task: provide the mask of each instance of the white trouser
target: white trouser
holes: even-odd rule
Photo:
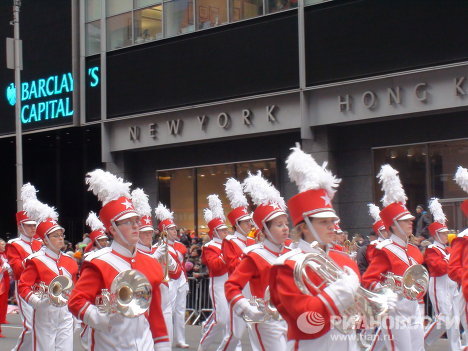
[[[18,302],[18,306],[20,311],[20,317],[21,315],[23,329],[20,335],[17,343],[13,351],[22,351],[26,350],[28,351],[33,350],[32,328],[33,308],[25,301],[18,295],[17,291],[18,281],[15,281],[15,295]]]
[[[430,346],[441,337],[444,332],[447,332],[447,337],[452,351],[457,351],[461,350],[460,330],[459,328],[460,322],[459,299],[459,292],[456,283],[446,275],[439,277],[431,277],[429,283],[429,296],[432,303],[434,314],[434,322],[429,325],[425,332],[425,343]]]
[[[89,336],[94,339],[94,347],[93,351],[152,351],[154,348],[154,344],[151,332],[147,318],[143,315],[133,318],[127,318],[118,313],[110,315],[110,330],[102,331],[90,328]],[[88,350],[91,350],[92,343],[89,341]]]
[[[224,285],[228,277],[227,273],[222,276],[214,277],[210,277],[209,292],[213,308],[213,312],[210,317],[208,323],[205,324],[205,331],[201,339],[200,344],[202,350],[206,350],[213,344],[219,345],[218,350],[221,351],[235,350],[240,340],[233,336],[229,337],[228,333],[229,329],[229,316],[230,312],[227,301],[225,296]],[[222,340],[221,344],[218,343]]]
[[[369,348],[368,347],[368,351],[380,351],[385,350],[385,342],[382,336],[382,330],[380,326],[375,332],[374,336],[373,334],[373,339],[371,344]]]
[[[72,315],[68,310],[67,306],[61,307],[57,307],[47,304],[43,304],[33,311],[33,340],[34,346],[33,350],[38,351],[68,351],[73,349],[73,319]]]
[[[173,341],[175,345],[182,344],[186,344],[185,339],[185,321],[186,301],[187,293],[189,288],[187,280],[183,272],[180,277],[176,280],[170,280],[169,285],[170,304],[172,309],[173,325]]]
[[[343,334],[335,329],[331,329],[329,332],[316,339],[306,340],[289,340],[287,343],[287,350],[290,351],[296,350],[301,351],[325,351],[329,350],[350,351],[357,351],[359,350],[356,339],[356,333],[347,334]]]
[[[287,326],[285,321],[269,321],[261,323],[248,323],[248,328],[252,349],[254,351],[284,351],[286,348],[286,340]]]
[[[390,312],[387,318],[383,319],[382,326],[383,337],[388,351],[424,351],[424,334],[423,321],[420,313],[418,301],[412,301],[400,296],[399,296],[395,310]]]
[[[458,295],[457,310],[460,311],[460,317],[462,326],[464,331],[463,335],[462,342],[463,347],[466,347],[468,344],[468,322],[467,318],[468,318],[466,311],[467,307],[463,292],[462,293],[461,288],[458,288]]]
[[[162,311],[166,326],[168,333],[169,340],[172,341],[173,337],[172,313],[172,309],[171,304],[169,293],[169,287],[164,284],[160,284],[161,300]]]

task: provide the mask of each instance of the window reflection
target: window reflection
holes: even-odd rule
[[[96,54],[100,52],[100,37],[101,33],[100,28],[100,20],[92,22],[86,24],[86,34],[87,38],[86,45],[86,54],[90,56]]]
[[[135,26],[134,28],[135,44],[137,44],[162,38],[162,5],[158,5],[140,10],[134,12],[134,22]]]
[[[86,3],[86,19],[85,17],[86,22],[94,21],[100,19],[101,15],[101,1],[99,0],[87,0]]]
[[[286,10],[290,9],[298,7],[297,6],[297,0],[268,0],[268,13],[272,13]]]
[[[107,16],[111,16],[122,13],[130,11],[132,11],[133,7],[133,0],[106,0],[106,14]]]
[[[263,0],[231,0],[231,21],[233,22],[237,21],[251,18],[263,15]]]
[[[195,28],[194,26],[193,13],[193,0],[172,0],[164,3],[165,19],[165,24],[166,36],[168,37],[186,33],[193,32]]]
[[[227,23],[227,2],[224,0],[199,0],[196,2],[197,6],[197,23],[198,29],[205,29],[217,26],[223,24]]]
[[[116,49],[128,46],[132,44],[132,12],[120,15],[111,17],[107,19],[107,49],[109,50]]]

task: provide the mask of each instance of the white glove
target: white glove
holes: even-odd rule
[[[83,322],[91,327],[91,328],[106,332],[109,332],[111,327],[110,322],[110,316],[107,314],[99,311],[98,307],[94,305],[90,305],[87,310],[84,317]]]
[[[154,253],[154,257],[159,261],[164,257],[167,252],[167,246],[166,244],[162,244],[158,246],[158,247]]]
[[[240,316],[244,314],[253,321],[258,321],[263,320],[265,316],[263,312],[259,311],[257,307],[250,305],[249,301],[245,298],[244,298],[242,299],[241,299],[236,303],[234,307],[234,311]]]
[[[158,343],[155,343],[154,346],[154,351],[170,351],[172,350],[171,346],[169,342],[162,342]]]
[[[348,308],[353,304],[355,299],[355,295],[360,285],[359,279],[355,272],[349,267],[345,266],[344,269],[344,274],[336,281],[325,288],[324,291],[331,297],[340,313],[340,314]]]
[[[30,298],[29,296],[28,304],[32,306],[35,310],[36,309],[49,305],[49,301],[47,297],[42,298],[35,294],[31,294]]]
[[[177,263],[171,255],[169,255],[168,258],[169,258],[167,263],[168,265],[169,272],[175,272],[177,268]]]

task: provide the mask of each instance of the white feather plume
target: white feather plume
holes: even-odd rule
[[[32,199],[27,201],[22,205],[27,214],[29,218],[39,223],[44,221],[49,218],[56,220],[58,220],[58,214],[54,208],[47,205],[43,203],[36,199]]]
[[[225,217],[223,208],[222,203],[217,194],[212,194],[207,197],[208,201],[208,205],[212,213],[213,217],[214,218],[218,218],[223,220],[224,222],[225,218]]]
[[[407,198],[398,174],[398,171],[392,168],[390,165],[386,164],[387,165],[382,165],[381,169],[378,175],[379,181],[382,185],[382,189],[384,193],[382,200],[383,206],[385,207],[395,202],[399,202],[405,205]]]
[[[292,152],[288,157],[286,161],[286,166],[290,179],[297,185],[299,192],[304,192],[308,190],[325,189],[327,192],[329,197],[332,199],[341,180],[337,178],[326,168],[328,162],[324,162],[321,167],[310,154],[308,154],[301,150],[299,146],[295,147],[291,148]]]
[[[140,188],[136,188],[131,192],[131,196],[132,202],[137,213],[141,216],[151,216],[151,208],[149,204],[149,200],[148,196],[144,191],[144,190]]]
[[[155,214],[156,218],[160,221],[165,221],[163,220],[169,219],[173,220],[173,212],[170,211],[163,203],[159,202],[157,207],[155,209]]]
[[[244,180],[243,184],[244,192],[248,193],[251,197],[252,201],[256,206],[272,204],[276,203],[282,210],[286,210],[286,205],[284,200],[281,196],[278,190],[267,180],[263,177],[261,171],[258,171],[257,174],[248,173],[248,177]]]
[[[91,211],[88,216],[86,222],[86,223],[92,231],[103,229],[101,230],[105,231],[105,228],[103,224],[98,217],[95,212]]]
[[[229,178],[225,184],[225,188],[226,194],[229,200],[232,209],[239,207],[248,207],[248,202],[246,197],[243,192],[243,189],[241,184],[237,179],[233,178]]]
[[[31,200],[37,200],[37,196],[36,193],[38,192],[34,186],[30,183],[29,182],[25,184],[24,184],[21,189],[21,200],[24,202]]]
[[[468,193],[468,169],[461,166],[459,166],[455,175],[454,181],[466,192]]]
[[[203,211],[205,222],[208,223],[214,218],[213,215],[212,211],[210,209],[206,208]]]
[[[429,202],[429,209],[431,213],[433,216],[435,222],[438,222],[444,225],[446,221],[446,217],[444,213],[441,205],[438,198],[431,198]]]
[[[100,169],[95,170],[87,173],[86,180],[85,180],[88,185],[88,190],[93,192],[98,198],[98,200],[102,202],[103,206],[112,201],[117,199],[122,196],[130,197],[130,189],[131,183],[127,182],[124,182],[122,178],[118,177],[111,173]]]
[[[369,203],[368,205],[369,213],[374,220],[376,222],[380,220],[381,220],[380,215],[380,210],[378,206],[372,203]]]

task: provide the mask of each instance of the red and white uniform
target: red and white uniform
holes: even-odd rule
[[[225,293],[231,310],[238,315],[242,315],[242,305],[247,299],[243,294],[243,290],[247,283],[250,283],[250,288],[252,296],[263,299],[266,288],[269,286],[271,268],[280,254],[284,253],[284,248],[273,243],[266,238],[263,243],[249,246],[244,250],[245,255],[241,262],[231,275],[225,284]],[[260,323],[254,323],[249,325],[249,334],[253,350],[256,351],[284,351],[286,348],[286,323],[283,321],[277,321],[271,320]]]
[[[169,291],[169,283],[164,281],[160,284],[161,302],[161,306],[163,313],[164,318],[166,325],[167,330],[172,324],[172,311],[170,306]],[[161,266],[164,273],[164,269],[155,255],[157,248],[156,246],[149,248],[141,243],[137,243],[137,250],[143,253],[151,256],[155,258],[156,264]]]
[[[347,337],[331,326],[331,318],[340,315],[339,310],[333,298],[324,291],[313,296],[303,294],[296,285],[294,278],[294,268],[298,259],[302,257],[302,253],[313,252],[313,250],[307,242],[300,240],[298,248],[280,257],[272,268],[270,275],[270,285],[271,299],[274,305],[288,324],[287,342],[287,350],[330,350],[334,349],[342,351],[359,350],[354,335],[351,334]],[[333,250],[329,250],[327,254],[335,263],[341,267],[349,266],[360,276],[359,270],[356,263],[344,252]],[[310,270],[308,276],[317,286],[323,282],[317,274]],[[317,325],[307,322],[311,320],[318,320]]]
[[[226,262],[229,276],[233,273],[235,269],[240,263],[244,255],[244,251],[247,247],[255,244],[255,240],[243,235],[236,231],[234,234],[226,236],[222,244],[223,257]],[[232,309],[230,309],[229,316],[230,316],[229,333],[228,338],[241,338],[247,327],[244,319],[235,313],[232,313]],[[251,299],[250,286],[248,282],[243,290],[243,294],[247,299]]]
[[[0,253],[0,324],[4,324],[8,323],[6,318],[8,306],[8,301],[10,285],[10,277],[11,267],[9,266],[7,258],[5,253]],[[1,328],[0,333],[1,335]]]
[[[10,266],[13,271],[15,282],[15,293],[23,324],[23,330],[16,345],[14,350],[20,351],[25,350],[31,350],[33,346],[32,333],[32,325],[33,309],[18,294],[18,282],[24,269],[24,260],[31,254],[40,250],[42,246],[42,242],[36,239],[32,239],[20,233],[18,238],[12,239],[7,243],[5,252]]]
[[[224,291],[224,285],[228,278],[228,273],[227,264],[224,258],[222,247],[222,240],[216,237],[203,246],[202,253],[202,263],[207,266],[209,273],[210,280],[209,287],[209,292],[213,307],[213,312],[205,324],[204,331],[200,344],[202,350],[207,350],[210,345],[217,343],[219,339],[223,340],[217,349],[220,350],[235,350],[238,343],[239,339],[233,336],[228,338],[229,326],[229,309]]]
[[[434,322],[426,328],[425,337],[426,344],[430,345],[441,337],[444,332],[447,332],[451,350],[461,350],[461,345],[459,327],[460,319],[459,302],[458,304],[459,292],[457,288],[457,283],[450,279],[447,273],[450,254],[450,249],[435,239],[434,243],[427,248],[424,255],[425,264],[428,269],[430,275],[429,288],[429,296],[431,300],[434,311]]]
[[[383,321],[382,329],[387,349],[391,351],[401,351],[405,350],[417,351],[424,350],[424,332],[422,320],[418,305],[418,301],[409,300],[399,294],[395,310],[389,312],[389,317]],[[373,290],[379,288],[384,279],[383,274],[390,272],[401,277],[409,266],[423,263],[423,257],[418,248],[405,242],[393,233],[390,238],[383,241],[377,245],[371,262],[367,270],[363,275],[362,282],[364,287]],[[397,328],[393,327],[396,325],[400,326]]]
[[[126,350],[132,350],[136,351],[157,349],[158,344],[167,345],[169,341],[165,324],[161,309],[161,297],[159,287],[163,279],[163,273],[160,265],[156,265],[153,258],[136,250],[133,254],[128,250],[114,241],[110,247],[96,251],[94,255],[88,256],[83,265],[81,275],[71,295],[68,306],[73,315],[90,326],[88,318],[96,312],[95,300],[101,293],[103,289],[109,289],[115,277],[121,272],[131,269],[137,270],[145,275],[153,289],[150,307],[146,313],[135,318],[126,318],[118,313],[109,316],[110,320],[109,327],[105,329],[97,328],[91,328],[89,346],[89,350],[97,351]]]
[[[22,299],[32,306],[34,310],[32,320],[33,332],[33,346],[32,350],[42,351],[57,350],[69,350],[73,349],[73,318],[67,306],[57,307],[49,304],[48,298],[44,299],[39,303],[36,303],[38,299],[33,293],[33,285],[43,282],[47,287],[53,279],[59,275],[64,275],[75,281],[77,276],[78,268],[77,263],[70,257],[61,253],[57,254],[48,248],[44,248],[28,257],[25,262],[25,268],[20,278],[18,288],[18,293]]]
[[[169,253],[176,263],[177,267],[174,271],[170,271],[169,294],[170,304],[173,315],[173,327],[168,329],[170,330],[171,339],[177,345],[181,345],[186,344],[185,337],[185,322],[186,298],[189,288],[185,270],[184,262],[187,249],[184,244],[178,241],[168,241],[168,249]]]

